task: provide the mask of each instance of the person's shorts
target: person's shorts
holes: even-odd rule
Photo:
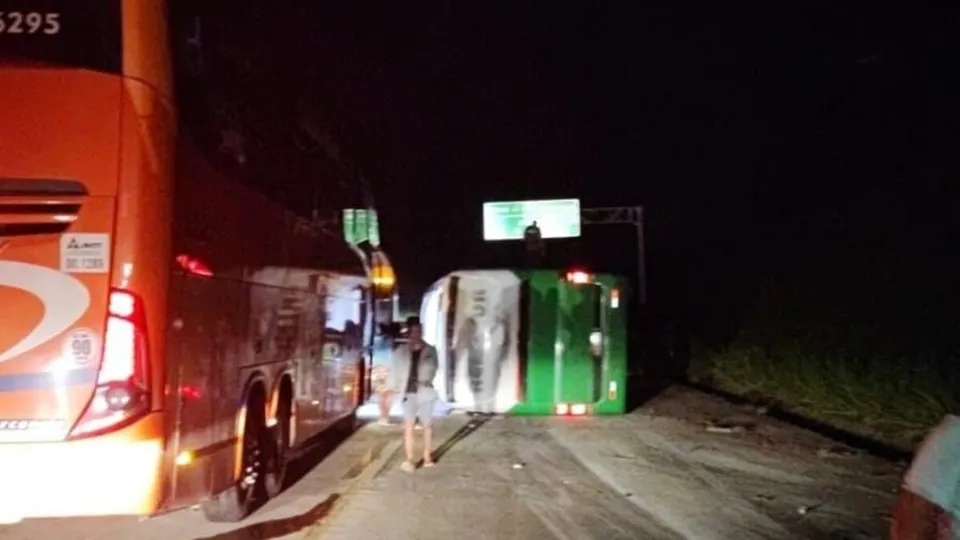
[[[404,422],[411,423],[419,419],[421,425],[429,428],[432,424],[433,415],[436,399],[425,400],[419,399],[417,394],[405,394],[403,401]]]

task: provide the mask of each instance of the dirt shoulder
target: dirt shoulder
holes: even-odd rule
[[[754,408],[734,406],[724,400],[689,389],[673,386],[628,416],[591,419],[555,419],[548,432],[582,462],[585,467],[659,521],[686,538],[699,540],[718,539],[852,539],[885,538],[890,510],[904,466],[857,452],[819,435],[766,417]]]

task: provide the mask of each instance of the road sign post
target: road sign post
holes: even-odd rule
[[[637,264],[638,298],[641,305],[646,304],[647,299],[645,257],[645,236],[643,214],[643,209],[640,205],[630,207],[608,207],[584,208],[581,212],[581,220],[583,224],[602,225],[629,224],[635,226],[637,245]]]

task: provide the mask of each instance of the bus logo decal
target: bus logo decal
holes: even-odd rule
[[[46,267],[14,261],[0,261],[0,285],[23,290],[32,294],[40,300],[44,309],[44,316],[28,335],[0,355],[0,363],[30,351],[56,337],[76,323],[88,309],[90,302],[90,295],[83,283],[73,277]]]
[[[110,255],[110,241],[109,234],[101,233],[82,233],[78,234],[65,234],[60,237],[60,268],[62,272],[77,273],[107,273]]]

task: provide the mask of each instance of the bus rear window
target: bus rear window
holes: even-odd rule
[[[82,68],[119,74],[122,68],[122,0],[0,0],[0,63],[21,63],[55,67]]]

